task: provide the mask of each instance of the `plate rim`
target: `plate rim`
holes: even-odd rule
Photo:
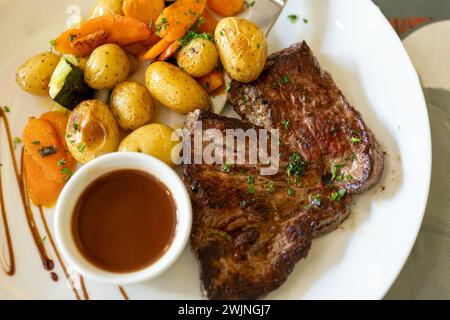
[[[431,130],[428,110],[420,80],[409,55],[401,40],[397,35],[393,28],[376,4],[369,0],[364,1],[368,6],[368,10],[371,4],[375,11],[371,10],[381,16],[384,24],[388,24],[388,28],[387,32],[391,32],[391,36],[393,36],[399,41],[401,46],[397,49],[399,54],[404,54],[405,66],[412,70],[416,77],[412,82],[416,82],[417,88],[420,92],[418,95],[420,99],[417,103],[422,105],[421,110],[425,109],[426,122],[427,124],[424,128],[424,141],[427,145],[427,149],[424,156],[427,162],[423,167],[426,171],[424,186],[424,191],[421,201],[416,202],[421,205],[417,210],[422,214],[418,216],[415,228],[410,227],[410,243],[406,246],[406,241],[402,251],[404,255],[403,259],[398,259],[398,270],[395,272],[391,272],[391,276],[386,276],[385,280],[377,291],[374,291],[373,298],[376,299],[383,299],[398,277],[410,255],[420,231],[426,211],[429,195],[431,183],[432,161],[432,147]]]
[[[428,109],[423,89],[419,75],[403,43],[410,34],[402,40],[397,33],[386,17],[382,12],[380,7],[375,4],[372,0],[369,0],[370,3],[385,22],[390,32],[397,40],[401,45],[401,51],[406,57],[406,62],[412,70],[415,75],[414,81],[416,82],[422,108],[426,117],[426,125],[424,134],[426,134],[425,140],[427,141],[427,149],[425,155],[427,163],[426,166],[426,189],[425,187],[426,192],[422,198],[420,208],[421,215],[419,220],[414,229],[415,236],[413,236],[402,260],[403,261],[399,266],[398,270],[394,272],[389,285],[386,285],[385,290],[381,290],[382,295],[377,299],[381,300],[385,297],[401,273],[415,245],[423,223],[428,203],[431,184],[432,164],[432,145],[433,143],[431,135],[431,127]]]

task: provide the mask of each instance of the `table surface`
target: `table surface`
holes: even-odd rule
[[[382,10],[385,15],[389,18],[399,18],[422,17],[428,17],[434,20],[438,20],[450,18],[450,0],[373,0]]]

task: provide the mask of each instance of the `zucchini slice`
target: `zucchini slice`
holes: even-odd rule
[[[51,78],[49,86],[49,92],[50,96],[55,102],[72,111],[78,104],[85,100],[91,99],[95,91],[88,87],[84,80],[84,72],[66,59],[62,58],[58,64]]]

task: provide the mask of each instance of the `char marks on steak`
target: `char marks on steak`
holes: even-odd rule
[[[280,128],[280,170],[275,176],[260,176],[261,165],[233,165],[226,168],[219,164],[185,164],[183,178],[192,199],[194,218],[191,239],[192,250],[200,265],[200,276],[205,295],[211,299],[256,299],[262,297],[281,286],[287,279],[298,261],[307,256],[313,238],[334,230],[350,215],[351,194],[363,192],[378,182],[383,168],[383,154],[376,140],[364,123],[359,113],[350,106],[329,75],[320,69],[307,44],[302,43],[270,56],[266,69],[258,80],[249,84],[233,83],[228,98],[229,102],[245,121],[221,116],[199,110],[186,116],[185,128],[190,136],[194,136],[194,123],[201,120],[203,131],[214,129],[225,133],[226,129]],[[298,181],[293,182],[287,175],[287,169],[294,155],[300,155],[306,160],[307,164]],[[197,150],[189,143],[192,160]],[[343,198],[336,199],[338,191]],[[253,190],[249,193],[249,180]]]
[[[378,143],[358,112],[350,105],[329,74],[322,70],[308,45],[304,42],[292,46],[270,56],[265,70],[255,82],[248,84],[233,82],[228,101],[243,119],[257,125],[267,128],[280,128],[281,141],[289,145],[300,153],[304,159],[321,167],[324,175],[331,174],[337,163],[340,178],[332,182],[341,186],[351,193],[363,193],[379,182],[384,166],[384,155]]]

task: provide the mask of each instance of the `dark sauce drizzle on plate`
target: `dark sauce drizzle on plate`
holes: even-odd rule
[[[22,147],[20,171],[15,155],[15,149],[8,119],[4,111],[0,108],[0,119],[4,124],[8,146],[14,169],[15,176],[20,190],[20,194],[26,217],[27,223],[45,270],[49,271],[51,279],[56,282],[60,278],[53,270],[55,266],[54,262],[50,257],[44,243],[44,239],[48,239],[67,280],[77,300],[82,299],[74,285],[73,280],[70,276],[56,246],[48,226],[42,207],[38,207],[41,219],[45,229],[46,237],[42,237],[36,225],[36,223],[26,189],[26,185],[25,181],[26,173],[23,167],[23,155],[24,151]],[[0,207],[6,245],[0,248],[0,265],[7,276],[14,276],[16,271],[16,264],[14,250],[5,204],[1,171],[2,168],[0,164]],[[89,300],[89,297],[83,277],[80,277],[80,284],[84,299]],[[123,299],[128,300],[128,295],[122,287],[118,287]]]

